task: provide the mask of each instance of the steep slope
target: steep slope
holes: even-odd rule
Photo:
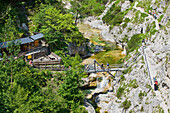
[[[96,103],[101,108],[100,111],[102,113],[106,112],[106,111],[110,113],[115,112],[120,112],[124,111],[133,112],[149,112],[147,113],[155,112],[159,112],[170,113],[170,74],[169,76],[170,60],[170,13],[169,15],[170,7],[170,2],[163,0],[143,1],[145,0],[135,1],[134,3],[130,3],[130,1],[117,0],[112,2],[108,1],[108,4],[105,6],[106,8],[100,16],[96,17],[93,16],[85,18],[83,22],[90,25],[91,27],[101,29],[101,35],[104,40],[115,41],[121,45],[126,46],[127,50],[126,62],[129,66],[127,70],[123,72],[121,78],[120,76],[116,76],[117,82],[114,87],[114,92],[109,92],[106,94],[101,94],[95,98],[97,98]],[[154,84],[153,77],[156,77],[159,87],[159,91],[154,91]],[[115,19],[119,19],[118,14],[123,14],[123,19],[118,23],[114,23]],[[148,11],[156,12],[156,18]],[[142,46],[142,41],[144,38],[146,44]],[[114,12],[118,10],[122,12]],[[108,100],[107,103],[103,100]]]

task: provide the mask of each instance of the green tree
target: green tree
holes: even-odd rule
[[[63,81],[61,85],[59,87],[58,93],[65,99],[66,99],[69,106],[69,110],[70,109],[73,111],[77,111],[77,110],[82,103],[83,101],[83,96],[84,98],[83,94],[79,88],[80,84],[81,78],[84,74],[82,69],[83,66],[80,64],[81,60],[80,56],[77,53],[75,57],[66,57],[65,60],[64,64],[66,64],[65,66],[71,68],[68,70],[64,71],[64,75],[65,75],[63,79]]]
[[[126,111],[129,107],[130,109],[131,103],[131,101],[129,101],[126,99],[121,105],[120,107],[123,107],[123,112],[125,109],[125,113],[126,113]]]
[[[45,36],[45,38],[49,44],[51,48],[55,49],[55,48],[59,49],[63,49],[66,48],[67,44],[70,42],[76,43],[77,44],[81,44],[84,40],[83,35],[79,32],[77,27],[74,24],[73,20],[73,16],[70,14],[62,14],[61,11],[53,6],[49,5],[41,5],[39,9],[38,9],[36,14],[35,15],[32,19],[35,26],[31,27],[32,32],[40,32],[44,34]]]

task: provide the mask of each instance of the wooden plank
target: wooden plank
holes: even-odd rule
[[[60,57],[54,53],[53,52],[50,54],[60,61],[62,60],[61,57]]]
[[[54,65],[52,64],[56,65],[54,64],[60,64],[60,62],[51,62],[45,63],[41,62],[43,63],[39,62],[41,63],[32,63],[35,65]]]
[[[45,65],[48,64],[46,65],[51,64],[60,64],[61,62],[57,60],[55,61],[51,61],[39,62],[33,62],[34,65]]]
[[[51,70],[60,71],[64,70],[64,66],[34,66],[34,68],[45,69]]]

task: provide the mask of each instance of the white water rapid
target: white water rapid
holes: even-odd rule
[[[95,89],[99,89],[103,88],[108,84],[109,80],[106,78],[109,78],[104,76],[103,75],[102,80],[99,84],[98,77],[97,78],[97,88]]]

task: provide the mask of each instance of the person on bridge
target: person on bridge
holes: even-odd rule
[[[96,62],[95,58],[94,61],[95,62]]]
[[[156,20],[157,19],[156,14],[157,13],[153,12],[153,16]]]
[[[110,68],[109,63],[107,63],[107,68],[109,71]]]
[[[101,67],[101,69],[104,69],[103,64],[102,62]]]

